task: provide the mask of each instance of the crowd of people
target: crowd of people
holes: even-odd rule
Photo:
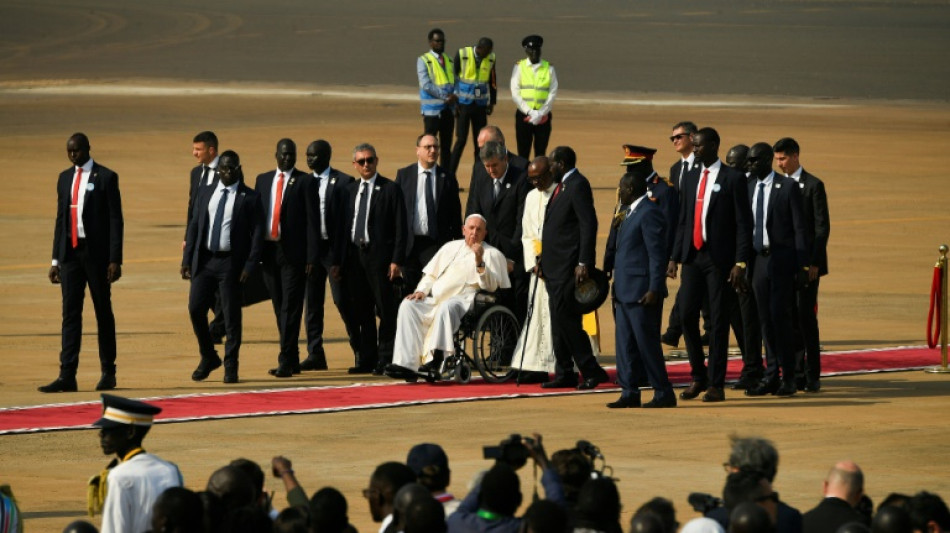
[[[441,29],[428,33],[430,50],[416,61],[424,132],[416,138],[416,159],[389,179],[378,173],[379,157],[373,145],[362,142],[351,151],[355,178],[331,166],[332,148],[326,140],[311,141],[306,150],[307,173],[297,169],[297,144],[290,138],[279,139],[275,151],[276,168],[257,175],[253,188],[246,181],[240,157],[233,149],[219,152],[217,135],[207,130],[193,137],[193,153],[199,164],[191,172],[180,276],[190,282],[188,309],[200,356],[191,379],[202,382],[223,365],[223,383],[238,383],[243,305],[270,299],[279,335],[279,353],[270,374],[278,379],[328,368],[323,335],[327,283],[345,328],[354,362],[348,373],[384,375],[410,380],[439,368],[454,346],[455,331],[478,291],[496,291],[522,327],[517,364],[519,382],[550,388],[592,389],[608,380],[589,332],[577,295],[579,287],[611,277],[621,397],[607,407],[674,407],[677,403],[663,361],[661,342],[676,345],[684,338],[693,380],[678,399],[723,402],[730,323],[744,357],[741,378],[732,387],[754,397],[820,391],[820,354],[816,296],[821,275],[827,274],[828,208],[823,182],[801,168],[798,143],[792,138],[735,146],[722,161],[718,131],[686,121],[675,124],[670,139],[678,157],[666,180],[653,167],[656,149],[624,144],[623,174],[601,271],[596,268],[597,217],[590,182],[579,170],[577,155],[570,146],[558,146],[545,156],[558,80],[552,66],[539,58],[543,39],[533,34],[522,41],[527,56],[514,67],[511,85],[519,154],[509,152],[501,128],[486,123],[496,101],[494,45],[486,37],[448,57]],[[89,138],[78,132],[66,142],[72,167],[60,173],[50,281],[62,286],[63,318],[59,376],[40,392],[75,392],[85,291],[88,285],[97,319],[101,375],[96,391],[116,388],[116,347],[110,288],[122,275],[124,227],[117,174],[92,159]],[[464,210],[456,171],[471,126],[477,151]],[[670,330],[659,334],[668,279],[682,278],[669,319]],[[298,345],[303,322],[308,340],[305,358]],[[640,387],[653,388],[653,400],[640,402]],[[700,315],[704,316],[709,338],[700,335]],[[447,150],[457,116],[455,149]],[[536,158],[527,161],[533,143]]]
[[[486,469],[474,476],[463,499],[456,498],[450,490],[452,478],[449,458],[440,444],[421,443],[409,448],[405,461],[384,461],[373,470],[362,493],[372,520],[379,525],[379,533],[621,533],[725,533],[933,533],[950,531],[950,511],[939,495],[923,491],[913,495],[891,493],[876,507],[865,492],[864,473],[856,463],[843,459],[831,467],[812,508],[802,513],[781,500],[775,486],[780,456],[773,442],[762,438],[732,436],[720,497],[702,493],[690,493],[687,503],[704,517],[687,521],[680,527],[674,502],[661,496],[649,498],[648,487],[640,484],[637,496],[643,499],[626,523],[621,523],[621,490],[603,451],[587,440],[548,455],[541,435],[511,435],[495,446],[485,446]],[[287,508],[277,509],[265,488],[266,471],[251,459],[235,459],[215,470],[199,492],[184,487],[178,466],[145,451],[143,442],[160,407],[103,393],[104,414],[93,424],[99,428],[102,452],[115,458],[96,479],[89,498],[90,513],[102,513],[101,531],[105,533],[265,533],[356,533],[349,519],[353,511],[341,491],[328,485],[308,496],[287,457],[273,457],[268,470],[286,489]],[[523,495],[519,470],[533,468],[536,485],[540,471],[540,488],[535,486],[530,500]],[[77,533],[96,532],[96,528],[85,520],[69,524],[63,532]],[[8,489],[2,500],[4,516],[18,517],[15,506],[8,506]],[[15,520],[2,522],[1,533],[17,532]]]

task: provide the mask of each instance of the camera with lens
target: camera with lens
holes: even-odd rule
[[[498,446],[483,446],[483,457],[486,459],[494,459],[508,464],[514,469],[518,469],[525,465],[530,454],[526,445],[534,445],[534,440],[527,437],[523,437],[519,434],[511,434],[509,437],[501,441]]]
[[[705,515],[711,511],[723,505],[723,500],[707,493],[694,492],[688,495],[688,503],[690,504],[694,511],[699,512]]]

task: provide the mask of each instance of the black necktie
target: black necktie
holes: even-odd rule
[[[365,233],[365,226],[367,214],[367,209],[369,193],[369,182],[363,182],[361,186],[361,192],[358,209],[354,238],[354,242],[360,245],[365,244],[366,240],[364,237]]]
[[[493,186],[493,202],[497,203],[498,197],[500,195],[501,189],[502,184],[500,179],[498,179],[494,181]]]
[[[758,194],[756,202],[754,243],[753,241],[754,248],[757,252],[761,252],[764,248],[764,213],[765,209],[764,196],[764,190],[765,184],[760,181],[758,185]]]
[[[227,200],[229,191],[226,187],[222,193],[216,211],[212,227],[211,240],[209,248],[211,252],[217,252],[220,248],[220,239]]]
[[[681,170],[677,185],[677,189],[682,189],[683,179],[688,170],[688,161],[682,161]]]
[[[427,233],[430,237],[434,237],[437,235],[436,220],[436,209],[434,192],[433,191],[435,187],[433,171],[426,170],[424,173],[426,177],[425,190],[425,197],[428,222]]]

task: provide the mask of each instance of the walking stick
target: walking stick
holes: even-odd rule
[[[529,304],[527,309],[524,328],[525,334],[516,380],[516,387],[520,387],[520,382],[527,343],[527,332],[533,313],[534,302],[537,288],[540,277],[536,271],[535,273],[535,278],[529,298]],[[539,272],[540,256],[536,256],[536,270]]]

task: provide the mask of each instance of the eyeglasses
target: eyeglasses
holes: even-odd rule
[[[421,148],[428,151],[429,150],[438,150],[441,146],[437,144],[433,144],[431,145],[421,145],[420,148]]]
[[[369,158],[358,159],[354,161],[357,165],[362,166],[375,163],[376,159],[375,157],[367,157]]]
[[[682,133],[680,134],[674,135],[670,137],[670,142],[675,142],[679,139],[684,138],[682,137],[687,137],[690,135],[687,133]]]

